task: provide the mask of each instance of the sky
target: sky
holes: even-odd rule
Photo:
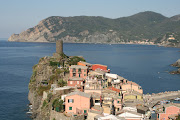
[[[0,0],[0,38],[9,38],[13,33],[17,34],[28,29],[29,28],[33,27],[39,23],[42,20],[48,17],[53,16],[79,16],[83,15],[90,16],[101,16],[111,18],[116,18],[129,16],[140,12],[149,11],[153,11],[161,14],[167,17],[172,17],[172,16],[180,14],[180,0]]]

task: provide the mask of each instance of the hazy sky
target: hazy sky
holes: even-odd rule
[[[152,11],[160,13],[168,17],[174,16],[175,15],[180,14],[180,0],[0,0],[0,38],[6,38],[10,37],[11,34],[15,33],[19,33],[25,30],[38,24],[41,20],[46,18],[50,16],[78,16],[82,15],[91,16],[102,16],[110,18],[116,18],[120,17],[129,16],[139,12],[148,11]]]

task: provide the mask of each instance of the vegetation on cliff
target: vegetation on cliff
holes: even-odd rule
[[[54,42],[57,40],[61,39],[65,42],[79,42],[100,43],[117,43],[133,41],[140,41],[144,40],[151,41],[157,43],[161,43],[164,41],[163,36],[170,33],[175,35],[176,41],[168,41],[168,45],[173,46],[179,46],[180,40],[179,36],[180,34],[180,20],[178,15],[173,17],[169,18],[157,13],[148,11],[146,12],[142,12],[128,17],[124,17],[115,19],[106,18],[98,16],[85,16],[65,17],[55,16],[49,17],[41,21],[38,25],[23,32],[19,34],[13,34],[9,39],[9,41],[18,41],[41,42]]]
[[[33,116],[31,116],[35,119],[46,119],[48,120],[50,115],[50,111],[52,108],[57,111],[59,112],[62,110],[63,104],[62,99],[61,101],[60,96],[53,95],[50,91],[51,91],[51,85],[56,83],[57,87],[62,87],[66,85],[67,85],[67,80],[69,75],[69,71],[68,68],[70,64],[74,64],[80,61],[80,60],[85,61],[84,58],[76,56],[72,57],[69,57],[64,54],[65,55],[61,55],[58,57],[44,57],[39,60],[39,63],[33,66],[33,71],[29,84],[29,93],[28,98],[33,108]],[[46,92],[47,94],[47,98],[45,99],[43,99],[43,92]]]

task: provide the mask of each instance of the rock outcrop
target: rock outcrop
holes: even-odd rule
[[[178,70],[176,71],[169,72],[172,74],[180,74],[180,59],[179,59],[173,64],[172,65],[172,66],[177,67],[178,67]]]

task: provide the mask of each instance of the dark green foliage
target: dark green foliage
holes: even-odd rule
[[[52,104],[52,107],[56,109],[55,110],[59,111],[58,112],[63,110],[63,100],[57,98],[57,99],[54,100]]]
[[[61,57],[64,58],[70,58],[65,54],[64,53],[60,54]]]
[[[69,65],[78,65],[76,64],[80,61],[85,61],[85,59],[77,56],[75,56],[68,61],[69,63]]]
[[[57,66],[61,64],[58,62],[50,61],[50,66]]]
[[[38,91],[37,91],[39,95],[43,96],[41,95],[43,95],[43,91],[47,91],[50,90],[51,86],[52,85],[49,85],[45,86],[40,86],[38,87]]]
[[[62,79],[61,78],[58,82],[58,84],[61,88],[62,87],[68,84],[67,83],[67,82]]]
[[[52,93],[49,93],[47,97],[47,101],[50,102],[51,98],[53,97]]]
[[[46,104],[48,104],[46,100],[44,100],[43,103],[42,109],[43,108],[46,106],[48,105]]]

